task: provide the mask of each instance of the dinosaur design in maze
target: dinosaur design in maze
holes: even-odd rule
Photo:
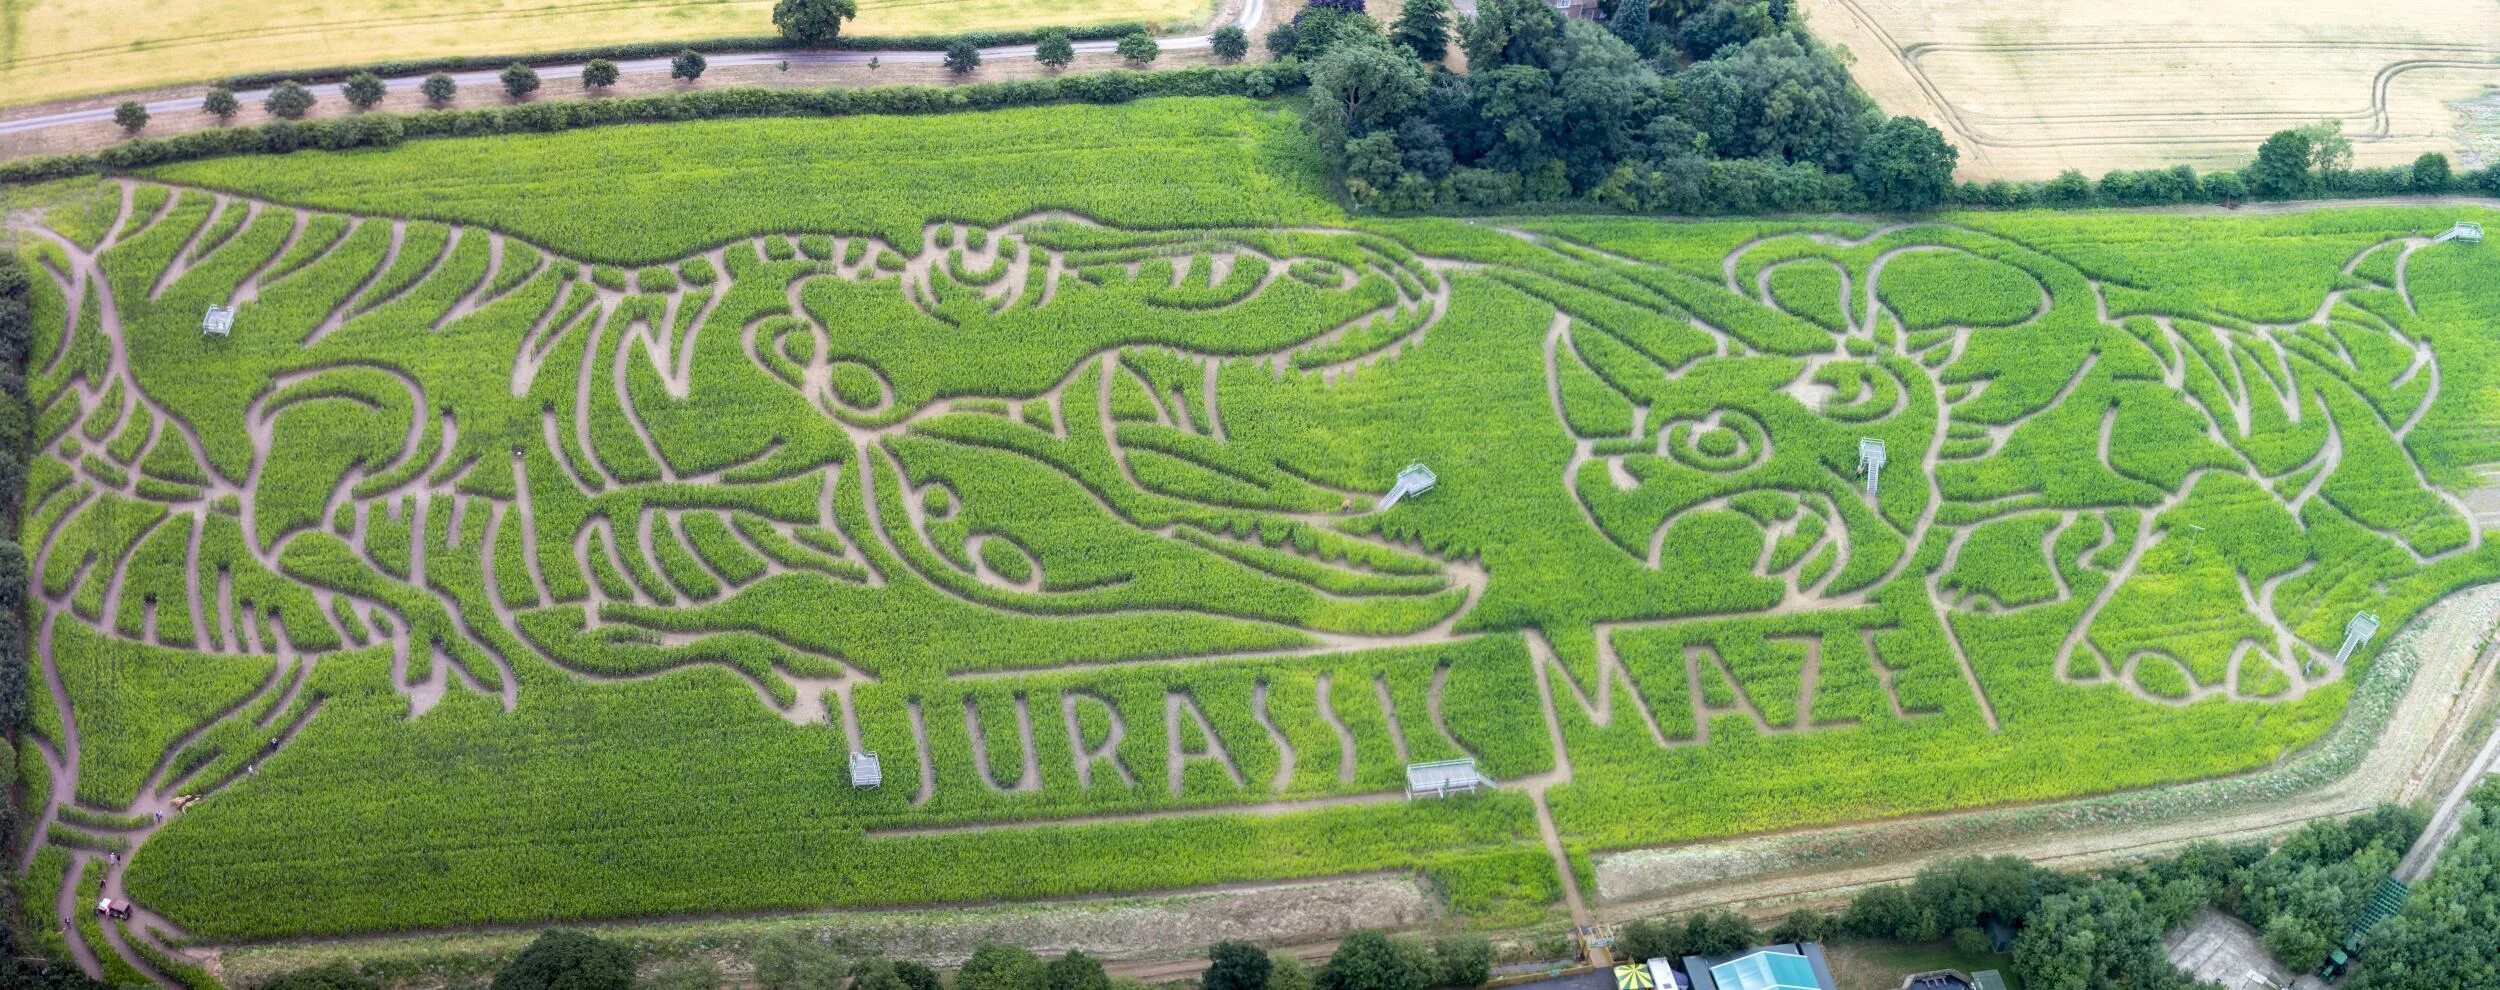
[[[1517,264],[1433,254],[1360,230],[1130,231],[1047,211],[989,228],[936,222],[911,246],[863,236],[763,234],[636,270],[565,258],[493,229],[307,211],[201,190],[125,180],[111,225],[85,238],[33,225],[24,231],[51,301],[27,384],[41,414],[23,527],[33,564],[42,759],[53,781],[43,824],[78,850],[60,898],[66,916],[92,863],[107,897],[175,810],[247,783],[363,671],[382,671],[412,720],[460,697],[515,711],[548,681],[642,681],[697,667],[730,671],[781,716],[885,756],[889,786],[856,807],[870,833],[902,835],[1109,815],[1279,811],[1394,800],[1403,763],[1471,754],[1536,796],[1572,780],[1568,752],[1507,760],[1488,752],[1506,728],[1603,729],[1628,705],[1655,747],[1705,745],[1722,715],[1768,735],[1970,712],[1992,732],[2002,719],[1958,631],[1963,616],[2062,616],[2051,669],[2059,685],[2173,707],[2214,698],[2285,704],[2345,677],[2332,649],[2356,591],[2470,555],[2483,536],[2401,445],[2440,393],[2438,355],[2385,315],[2419,239],[2395,238],[2354,259],[2311,318],[2279,326],[2218,314],[2113,314],[2102,282],[2018,242],[1946,224],[1774,233],[1738,246],[1715,278],[1625,256],[1527,222],[1507,232],[1537,254]],[[1528,421],[1470,423],[1487,454],[1441,448],[1444,490],[1384,514],[1371,507],[1409,453],[1331,441],[1336,423],[1374,422],[1392,442],[1426,386],[1464,417],[1470,383],[1400,378],[1460,333],[1543,359]],[[1438,531],[1470,485],[1565,509],[1532,540],[1468,545]],[[185,931],[146,907],[73,943],[162,976]],[[1466,328],[1469,301],[1497,291],[1534,301],[1549,318],[1540,340]],[[1634,603],[1545,608],[1549,580],[1636,587]],[[1514,477],[1483,466],[1508,446],[1547,448],[1560,472]],[[1415,651],[1478,642],[1523,647],[1457,663]],[[1877,487],[1856,470],[1865,439],[1892,452]],[[1563,555],[1562,578],[1516,577],[1511,561]],[[2047,349],[1991,346],[1991,333],[2046,328]],[[236,309],[230,338],[197,332],[208,305]],[[1198,681],[1129,671],[1203,669]]]

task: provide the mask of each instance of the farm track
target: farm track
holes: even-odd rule
[[[630,519],[594,514],[571,535],[569,560],[541,561],[539,519],[525,481],[510,499],[463,493],[460,480],[476,463],[455,461],[460,425],[447,410],[436,410],[420,381],[391,366],[322,365],[282,374],[244,413],[251,457],[240,480],[223,477],[193,427],[148,396],[133,373],[111,285],[95,257],[130,234],[119,221],[102,246],[90,252],[70,241],[42,233],[72,259],[68,276],[77,286],[97,288],[100,331],[111,346],[102,382],[74,380],[69,391],[81,414],[73,423],[105,408],[108,396],[119,396],[116,419],[134,424],[143,413],[151,425],[130,463],[134,466],[160,443],[178,442],[208,467],[209,482],[196,497],[171,503],[166,518],[192,523],[185,578],[194,642],[219,652],[275,657],[278,667],[254,693],[171,744],[128,811],[150,815],[169,810],[177,793],[211,795],[249,775],[257,759],[242,772],[205,782],[202,790],[183,790],[190,782],[172,771],[177,758],[224,720],[267,702],[264,729],[302,699],[306,672],[321,658],[294,650],[283,623],[267,621],[265,606],[237,602],[223,578],[217,584],[213,619],[204,605],[210,597],[199,567],[201,530],[216,499],[231,496],[238,500],[246,544],[257,564],[283,574],[282,558],[296,540],[321,531],[342,535],[358,562],[379,574],[401,570],[381,557],[373,542],[377,518],[409,526],[406,572],[413,599],[392,602],[326,589],[319,596],[326,613],[341,600],[361,623],[387,619],[388,631],[371,637],[350,633],[333,613],[325,616],[348,646],[387,642],[393,657],[393,685],[409,697],[411,717],[421,716],[453,689],[497,697],[510,712],[517,705],[519,663],[527,658],[506,650],[509,643],[533,649],[518,623],[519,609],[505,599],[495,569],[504,525],[519,532],[527,581],[542,603],[552,602],[545,569],[550,562],[573,568],[577,581],[587,585],[593,623],[604,600],[650,606],[724,600],[752,583],[788,573],[791,568],[760,553],[769,561],[762,575],[740,583],[712,563],[685,532],[686,518],[695,512],[726,519],[729,510],[640,508]],[[1033,567],[1030,577],[1010,581],[983,562],[981,537],[970,543],[972,567],[950,562],[937,543],[926,497],[934,482],[915,485],[895,442],[938,417],[964,412],[966,399],[938,400],[908,412],[895,408],[895,383],[877,374],[882,399],[875,407],[850,408],[833,389],[824,347],[791,384],[845,425],[854,442],[847,452],[859,468],[802,465],[797,472],[826,471],[819,525],[844,539],[844,560],[877,581],[921,581],[956,603],[1009,610],[1033,607],[1049,588],[1039,558],[1018,547]],[[768,258],[767,238],[713,249],[705,255],[719,278],[709,287],[676,287],[669,292],[659,327],[637,321],[608,335],[627,293],[600,288],[585,316],[551,325],[551,316],[565,306],[561,297],[551,303],[537,330],[551,349],[567,333],[586,336],[583,360],[566,371],[575,401],[570,424],[551,411],[543,422],[548,452],[582,495],[594,498],[633,487],[619,478],[629,461],[603,460],[601,449],[618,450],[615,440],[595,437],[590,417],[594,400],[612,400],[621,407],[628,452],[639,449],[663,483],[729,484],[726,476],[741,469],[771,463],[776,449],[741,463],[688,474],[670,462],[649,420],[638,409],[626,376],[639,344],[650,368],[671,392],[691,386],[694,335],[710,321],[697,316],[678,337],[680,310],[707,315],[731,289],[724,251],[751,249]],[[1670,739],[1616,652],[1614,636],[1620,630],[1676,621],[1605,623],[1597,626],[1595,684],[1585,690],[1538,630],[1528,630],[1527,649],[1554,755],[1551,771],[1502,784],[1530,797],[1541,838],[1563,878],[1562,898],[1575,920],[1610,917],[1647,902],[1608,891],[1606,865],[1639,855],[1627,854],[1601,862],[1599,892],[1593,903],[1578,890],[1547,794],[1554,787],[1572,784],[1563,710],[1555,703],[1552,677],[1559,673],[1583,714],[1601,728],[1614,716],[1617,680],[1658,746],[1705,745],[1715,715],[1740,714],[1759,733],[1826,731],[1843,725],[1816,722],[1813,716],[1814,684],[1825,674],[1820,641],[1809,645],[1795,720],[1774,726],[1726,661],[1713,648],[1695,647],[1684,654],[1693,739]],[[264,468],[276,453],[278,419],[299,400],[290,390],[346,368],[378,373],[404,395],[407,427],[390,454],[371,469],[358,464],[329,493],[323,514],[311,524],[264,534],[257,529],[258,495]],[[44,610],[37,650],[64,729],[60,749],[44,748],[52,766],[56,800],[38,826],[56,821],[61,800],[75,801],[80,743],[67,694],[51,651],[53,625],[65,617],[84,622],[72,611],[84,581],[100,581],[107,636],[122,609],[125,583],[146,533],[137,534],[112,559],[92,562],[60,592],[43,592],[40,577],[50,571],[50,554],[77,512],[62,513],[44,536],[34,569]],[[1113,414],[1113,380],[1135,374],[1121,361],[1122,347],[1087,355],[1043,396],[1018,398],[1019,403],[1044,403],[1055,436],[1065,437],[1072,417],[1098,431],[1121,480],[1133,490],[1145,490]],[[1243,656],[1312,656],[1362,648],[1431,645],[1472,639],[1457,626],[1481,599],[1488,581],[1484,568],[1475,561],[1437,560],[1444,582],[1435,594],[1459,591],[1458,605],[1426,627],[1386,635],[1300,629],[1309,636],[1309,646],[1258,654],[1160,658],[1175,665],[1232,660]],[[404,220],[393,223],[389,247],[374,270],[323,320],[307,347],[362,316],[412,296],[446,270],[463,236],[487,236],[491,263],[449,306],[477,308],[507,249],[508,235],[456,227],[419,274],[391,292],[389,299],[362,298],[394,268],[408,233]],[[849,688],[870,678],[838,657],[814,653],[811,660],[840,668],[840,676],[807,677],[790,670],[742,673],[764,702],[797,723],[830,723],[838,714],[847,740],[855,748],[860,744]],[[1342,742],[1337,777],[1348,792],[1295,800],[1056,819],[1035,826],[1152,820],[1194,814],[1268,815],[1397,801],[1398,793],[1352,791],[1356,777],[1354,733],[1333,709],[1331,681],[1320,677],[1317,713]],[[1171,352],[1175,358],[1198,366],[1190,371],[1202,393],[1185,401],[1148,390],[1158,424],[1191,434],[1221,438],[1224,421],[1215,395],[1218,366],[1227,359],[1274,367],[1278,374],[1311,348],[1332,343],[1352,325],[1331,330],[1327,340],[1309,340],[1264,354],[1232,357]],[[1240,763],[1225,747],[1194,694],[1173,690],[1165,695],[1163,716],[1170,725],[1193,722],[1204,750],[1185,749],[1181,732],[1167,732],[1165,783],[1176,797],[1182,792],[1182,775],[1190,762],[1212,763],[1238,787],[1249,785]],[[1418,267],[1432,276],[1419,296],[1400,289],[1398,307],[1423,314],[1415,328],[1362,354],[1309,371],[1329,384],[1416,345],[1442,321],[1449,307],[1449,274],[1461,266],[1427,261]],[[1013,707],[1021,765],[992,767],[981,714],[968,695],[963,700],[972,758],[981,781],[998,793],[1029,793],[1042,788],[1033,714],[1020,696]],[[1447,667],[1437,668],[1420,713],[1401,710],[1384,679],[1355,695],[1371,695],[1386,723],[1385,739],[1398,761],[1410,760],[1410,746],[1433,737],[1464,752],[1458,738],[1450,732],[1441,710]],[[427,579],[429,548],[461,551],[467,513],[484,513],[477,548],[492,624],[478,627],[475,603],[465,603]],[[1937,581],[1956,568],[1966,529],[1947,543],[1943,559],[1924,576],[1935,613],[1974,709],[1992,731],[2002,727],[1979,673],[1962,647]],[[1855,552],[1838,522],[1782,573],[1787,577],[1777,612],[1858,608],[1867,604],[1866,592],[1826,596],[1829,579],[1806,581],[1798,571],[1810,554],[1827,547],[1845,554]],[[2200,474],[2192,474],[2144,515],[2129,555],[2106,576],[2098,598],[2068,637],[2058,670],[2066,671],[2072,653],[2086,639],[2092,616],[2134,572],[2155,540],[2151,520],[2162,511],[2184,503]],[[1944,498],[1930,491],[1907,526],[1877,516],[1904,544],[1871,587],[1905,577],[1916,548],[1937,525]],[[1567,422],[1558,355],[1576,348],[1571,335],[1579,328],[1559,310],[1543,339],[1548,395],[1556,418]],[[935,285],[946,262],[944,241],[935,225],[925,233],[899,281],[907,287]],[[1933,478],[1956,403],[1938,390],[1929,411],[1935,418],[1918,462],[1923,474]],[[1342,530],[1357,512],[1302,512],[1277,514],[1385,550],[1411,554],[1415,548]],[[1277,740],[1284,764],[1269,786],[1279,792],[1290,782],[1296,759],[1325,760],[1322,753],[1296,753],[1267,713],[1264,685],[1257,692],[1253,706],[1263,729]],[[990,262],[1004,260],[1001,244],[1009,237],[1018,238],[1012,267],[1031,273],[1031,247],[1021,239],[1033,224],[1058,217],[1029,218],[997,227],[987,255]],[[1876,257],[1863,281],[1866,311],[1865,337],[1873,337],[1880,305],[1875,285],[1886,262],[1907,250],[1939,250],[1927,247],[1889,248]],[[1151,529],[1125,502],[1089,487],[1078,473],[1062,468],[1096,507],[1121,523]],[[930,769],[926,713],[915,702],[910,733],[918,743],[919,793],[915,805],[928,800],[934,777]],[[2373,424],[2400,439],[2439,396],[2436,362],[2427,364],[2426,391],[2401,426],[2382,417]],[[91,499],[97,489],[138,497],[135,475],[117,481],[75,463],[70,469]],[[1026,828],[1026,823],[975,821],[933,827],[870,828],[871,835],[918,836],[969,828]],[[418,637],[415,610],[438,607],[449,618],[448,640],[426,644]],[[320,706],[313,695],[287,727],[273,738],[264,760],[280,754]],[[2118,658],[2120,685],[2140,699],[2163,704],[2184,703],[2150,694],[2132,677],[2136,657]],[[1727,332],[1695,322],[1711,339],[1717,356],[1749,353],[1749,346]],[[1886,702],[1897,716],[1904,706],[1869,638],[1869,654]],[[1598,438],[1583,438],[1562,480],[1567,490],[1576,486]],[[1733,702],[1721,706],[1704,705],[1700,683],[1707,677],[1722,679],[1733,689]],[[856,499],[869,534],[836,524],[836,499]],[[154,826],[134,833],[130,855],[107,872],[106,891],[119,897],[122,873]],[[664,675],[667,669],[632,674],[561,668],[584,681],[617,681]],[[218,195],[216,211],[245,210],[253,214],[286,207]],[[2236,693],[2241,655],[2233,657],[2234,675],[2215,685],[2200,685],[2194,697]],[[969,680],[1055,668],[1063,671],[1091,669],[1086,664],[963,673],[953,679]],[[2313,463],[2322,481],[2341,462],[2341,444],[2329,444]],[[176,252],[187,266],[215,260],[225,242]],[[1666,425],[1650,422],[1646,407],[1634,418],[1636,438],[1655,430],[1662,452],[1668,442]],[[1008,276],[1000,295],[984,297],[1000,310],[1017,304],[1014,289],[1030,280]],[[2110,456],[2111,416],[2102,419],[2097,459],[2114,473],[2120,473]],[[742,348],[761,365],[760,349],[777,345],[759,339],[754,323],[743,328]],[[2087,359],[2051,402],[2062,401],[2094,372]],[[1845,477],[1824,497],[1837,519],[1837,499],[1858,497]],[[601,588],[600,570],[614,570],[628,594],[619,599]],[[1663,539],[1674,515],[1658,525],[1646,561],[1657,567]],[[2077,520],[2069,511],[2041,541],[2044,555],[2053,552],[2056,535]],[[438,543],[428,523],[442,502],[451,527]],[[2425,564],[2481,545],[2477,529],[2466,546],[2415,558]],[[1774,456],[1766,429],[1760,451],[1740,443],[1739,455],[1764,460]],[[2278,646],[2300,642],[2267,608]],[[2204,409],[2206,432],[2221,440],[2224,417]],[[1274,284],[1285,259],[1269,259],[1269,273],[1251,295]],[[170,922],[141,910],[146,927],[180,934]],[[94,947],[78,945],[82,967],[97,972]],[[672,571],[667,558],[682,553],[693,561],[691,571]],[[1067,720],[1073,740],[1074,708],[1040,716],[1047,721]],[[2054,570],[2060,601],[2071,600],[2067,574]],[[151,609],[138,637],[152,642],[157,636]],[[2329,295],[2314,322],[2324,323],[2341,292]],[[244,280],[256,291],[268,270],[267,262]],[[2189,350],[2178,343],[2176,329],[2167,331],[2182,367]],[[1056,251],[1041,262],[1048,273],[1064,270]],[[902,249],[870,241],[868,258]],[[1695,434],[1720,422],[1722,411],[1713,411],[1697,426]],[[1580,501],[1582,519],[1598,529],[1597,514]],[[804,307],[793,307],[818,334],[822,328]],[[176,278],[163,275],[149,293],[161,294]],[[683,645],[691,634],[671,633],[662,645]],[[1108,614],[1153,614],[1151,609],[1114,608]],[[1886,415],[1903,415],[1911,408],[1905,398]],[[2315,681],[2323,683],[2343,675],[2331,667]],[[144,966],[124,945],[107,947]],[[1091,401],[1096,405],[1091,416],[1070,404]],[[1967,343],[1966,329],[1948,345],[1957,350]],[[864,261],[849,277],[867,277],[872,273]],[[1843,334],[1831,360],[1849,352]],[[1115,740],[1127,730],[1114,711]],[[1078,395],[1088,373],[1094,395]],[[2408,379],[2426,367],[2421,361],[2404,371]],[[758,550],[746,535],[736,537],[750,553]],[[709,581],[717,590],[698,595],[700,583]],[[929,287],[924,305],[934,305],[938,293]],[[776,701],[783,692],[795,692],[795,702]],[[358,400],[377,411],[385,407],[373,399]],[[968,268],[986,267],[978,258],[962,262]],[[2301,692],[2313,685],[2305,678],[2294,679]],[[214,216],[201,221],[203,231],[216,226]],[[2401,534],[2379,533],[2404,546]],[[1172,537],[1175,526],[1152,531]],[[375,502],[383,506],[383,516],[373,516]],[[1842,292],[1848,294],[1854,284],[1844,280]],[[453,317],[435,317],[438,328]],[[856,494],[842,480],[858,482]]]
[[[946,53],[938,50],[827,51],[806,48],[749,52],[723,52],[707,56],[709,70],[778,66],[867,67],[872,60],[889,66],[942,65]],[[108,98],[74,101],[86,105],[71,109],[44,108],[0,114],[0,138],[112,121],[117,99]],[[1256,28],[1265,22],[1267,0],[1239,0],[1237,10],[1232,2],[1221,5],[1231,18],[1218,18],[1206,32],[1156,38],[1158,48],[1165,53],[1198,52],[1211,48],[1213,28],[1237,23],[1256,36]],[[671,57],[614,60],[622,77],[668,77],[672,71]],[[1037,55],[1034,44],[993,45],[980,49],[983,63],[1032,61]],[[462,90],[492,90],[500,88],[500,69],[449,72]],[[160,116],[198,111],[198,96],[144,101],[149,113]],[[577,80],[582,76],[583,62],[538,66],[542,80]],[[1077,55],[1103,55],[1115,52],[1115,40],[1074,41]],[[308,85],[319,100],[334,104],[344,100],[341,82]],[[412,92],[424,79],[424,74],[390,77],[384,81],[391,91]],[[236,99],[245,107],[257,107],[267,98],[268,88],[236,91]],[[238,39],[221,39],[210,35],[191,38],[186,44],[224,44]],[[390,22],[360,19],[357,25],[368,28]],[[408,19],[425,20],[427,15],[408,15]],[[327,28],[307,27],[316,33]]]

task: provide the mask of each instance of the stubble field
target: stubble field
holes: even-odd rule
[[[2327,119],[2342,120],[2361,165],[2399,165],[2426,151],[2488,154],[2490,115],[2466,104],[2500,86],[2500,6],[2484,0],[2408,0],[2363,5],[2313,0],[2222,0],[2186,4],[2132,0],[2087,4],[2030,0],[1800,0],[1816,34],[1855,53],[1852,74],[1887,111],[1934,121],[1962,151],[1960,176],[1967,179],[2040,179],[2072,167],[2096,177],[2108,169],[2160,167],[2186,162],[2204,169],[2237,168],[2273,131]]]

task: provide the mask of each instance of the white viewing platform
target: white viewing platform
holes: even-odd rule
[[[848,771],[851,785],[856,788],[878,788],[882,781],[881,759],[877,753],[855,751],[849,754]]]
[[[212,305],[206,309],[201,325],[201,331],[204,336],[229,337],[235,316],[235,310],[226,306]]]
[[[2452,240],[2464,243],[2480,243],[2484,237],[2480,222],[2459,221],[2454,224],[2450,230],[2433,238],[2429,243],[2436,244]]]
[[[1452,794],[1470,793],[1493,787],[1493,782],[1478,772],[1474,758],[1408,764],[1407,769],[1407,795],[1410,800],[1419,796],[1447,797]]]
[[[1409,465],[1400,471],[1391,490],[1378,500],[1374,511],[1385,511],[1405,498],[1428,492],[1437,485],[1437,476],[1421,462]]]

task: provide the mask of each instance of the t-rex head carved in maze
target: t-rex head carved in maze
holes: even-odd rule
[[[730,666],[794,720],[828,719],[826,695],[870,675],[1021,663],[1061,642],[1070,663],[1357,643],[1447,629],[1482,585],[1481,571],[1369,535],[1354,524],[1374,496],[1228,438],[1221,390],[1228,375],[1275,377],[1290,367],[1328,380],[1418,340],[1447,305],[1440,271],[1382,238],[1326,231],[1143,235],[1044,214],[989,230],[937,223],[911,248],[867,237],[765,235],[634,270],[565,259],[491,230],[298,211],[195,190],[132,183],[122,216],[97,244],[56,236],[54,277],[74,308],[37,363],[64,456],[38,487],[38,523],[55,533],[45,588],[101,634],[176,649],[270,655],[385,647],[417,713],[464,684],[514,705],[530,657],[584,677],[639,677],[691,663]],[[191,325],[211,303],[238,311],[232,337],[204,339]],[[214,350],[219,373],[194,375],[180,356]]]

